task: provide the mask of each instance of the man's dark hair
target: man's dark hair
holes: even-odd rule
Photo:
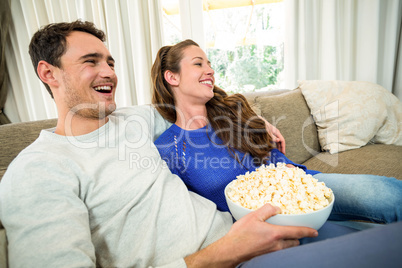
[[[105,33],[101,30],[97,29],[93,22],[76,20],[76,21],[68,23],[55,23],[44,26],[35,33],[32,38],[29,47],[29,52],[33,66],[37,75],[37,68],[39,61],[43,60],[52,65],[61,68],[61,56],[65,54],[67,45],[66,38],[72,31],[79,31],[91,34],[98,38],[103,42],[106,40]],[[45,86],[53,99],[53,95],[48,85],[44,83]]]

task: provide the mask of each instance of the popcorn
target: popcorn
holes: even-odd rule
[[[276,167],[274,164],[267,165],[263,165],[252,172],[247,172],[246,174],[237,176],[236,180],[234,180],[228,190],[228,195],[229,199],[243,207],[250,209],[255,210],[267,203],[280,207],[283,214],[299,214],[311,212],[321,209],[328,205],[332,192],[331,188],[326,187],[324,183],[320,182],[312,176],[306,173],[301,169],[297,167],[293,168],[288,168],[285,163],[278,163]]]

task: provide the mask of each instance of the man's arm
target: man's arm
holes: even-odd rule
[[[261,208],[237,221],[230,230],[224,237],[200,251],[186,257],[185,262],[189,268],[198,267],[233,267],[256,256],[283,249],[299,245],[299,239],[305,237],[314,237],[318,235],[317,231],[313,229],[305,227],[280,226],[267,223],[265,220],[279,213],[280,209],[269,204],[266,204]]]
[[[153,137],[153,141],[154,141],[165,131],[173,124],[169,122],[162,117],[156,109],[152,106],[151,111],[152,117],[154,121],[153,130],[154,135]]]
[[[88,212],[85,205],[79,197],[80,189],[76,176],[69,171],[68,163],[59,163],[48,159],[42,155],[30,154],[21,157],[13,164],[2,180],[0,187],[0,216],[7,233],[9,262],[10,266],[51,267],[66,266],[75,267],[95,267],[95,250],[91,240]]]
[[[258,116],[265,122],[267,131],[271,136],[273,140],[276,144],[277,145],[277,149],[284,154],[286,153],[286,145],[284,137],[282,135],[278,129],[267,121],[266,119],[261,116]]]

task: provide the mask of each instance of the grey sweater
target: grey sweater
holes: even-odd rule
[[[152,141],[169,126],[150,106],[138,106],[119,109],[109,117],[109,122],[98,130],[83,136],[73,137],[61,136],[45,130],[41,132],[40,137],[13,161],[0,183],[0,218],[7,231],[9,260],[11,267],[93,267],[97,265],[104,267],[146,267],[153,266],[176,267],[186,267],[183,258],[215,241],[227,233],[232,223],[231,215],[219,212],[213,203],[189,191],[180,179],[171,173],[165,163],[161,159]]]

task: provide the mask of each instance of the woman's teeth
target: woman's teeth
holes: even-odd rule
[[[210,81],[203,81],[199,83],[205,84],[212,85],[212,82]]]

